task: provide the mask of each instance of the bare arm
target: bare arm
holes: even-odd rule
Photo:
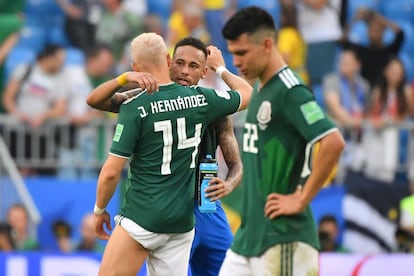
[[[18,112],[16,104],[16,99],[18,91],[20,87],[19,81],[14,79],[10,79],[10,80],[5,88],[2,99],[4,107],[7,113],[17,115]]]
[[[8,36],[5,41],[1,44],[0,45],[0,64],[2,64],[10,51],[18,41],[19,37],[19,35],[17,32]]]
[[[215,130],[218,134],[218,140],[220,148],[222,151],[226,164],[228,168],[228,172],[225,181],[217,178],[210,181],[216,184],[212,186],[207,189],[207,197],[211,197],[214,201],[215,200],[219,199],[231,193],[240,183],[242,179],[242,162],[241,162],[239,149],[236,137],[235,138],[234,132],[233,125],[231,117],[227,116],[215,122],[214,123]]]
[[[107,159],[102,168],[98,178],[96,198],[96,206],[102,209],[106,208],[115,191],[117,185],[120,179],[122,170],[126,163],[128,159],[115,156],[109,155]],[[95,231],[98,238],[103,239],[108,239],[109,235],[105,231],[103,227],[105,223],[110,231],[112,229],[108,212],[105,211],[104,213],[99,215],[95,213]]]
[[[236,90],[240,92],[242,100],[241,105],[238,111],[246,109],[250,101],[253,89],[249,83],[244,79],[234,74],[227,70],[222,73],[221,77],[226,84],[233,90]],[[213,46],[208,47],[209,54],[207,60],[207,65],[210,69],[214,71],[218,68],[225,65],[224,59],[221,52],[217,47]]]
[[[239,148],[237,140],[234,134],[234,129],[231,117],[227,116],[222,120],[215,123],[216,130],[219,134],[218,139],[219,145],[223,153],[226,164],[228,168],[228,172],[226,178],[226,182],[230,184],[232,188],[232,190],[237,187],[240,183],[242,179],[242,164],[240,156]]]
[[[103,83],[94,89],[92,91],[88,96],[87,100],[87,104],[93,108],[100,110],[112,112],[117,113],[119,112],[119,108],[123,101],[125,101],[130,95],[122,93],[116,93],[122,87],[117,80],[117,78],[114,78]],[[126,80],[128,85],[133,85],[133,87],[139,87],[147,90],[147,92],[151,93],[158,90],[159,81],[149,73],[135,72],[126,72]]]
[[[73,18],[81,18],[83,15],[83,13],[81,9],[80,9],[76,6],[72,4],[68,1],[64,0],[56,0],[55,2],[60,6],[66,15]]]
[[[320,148],[313,164],[312,172],[304,186],[302,194],[300,200],[303,207],[307,206],[319,191],[326,180],[339,160],[341,154],[345,146],[345,142],[340,132],[338,130],[331,133],[324,137],[320,141]]]
[[[387,27],[391,29],[396,33],[400,31],[401,30],[400,26],[392,21],[391,21],[382,15],[378,13],[376,15],[385,27]]]
[[[326,105],[333,118],[341,125],[347,127],[354,127],[358,126],[362,124],[362,118],[359,120],[355,119],[357,118],[352,118],[348,111],[342,106],[338,94],[333,92],[327,92],[325,96]]]

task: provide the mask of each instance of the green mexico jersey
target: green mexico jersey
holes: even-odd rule
[[[235,112],[239,107],[241,99],[237,91],[222,92],[211,89],[196,87],[186,87],[172,83],[160,86],[160,91],[151,95],[142,93],[121,105],[118,121],[110,151],[112,155],[130,158],[130,170],[127,182],[127,188],[120,214],[131,219],[148,231],[159,233],[181,233],[189,231],[194,227],[194,219],[193,215],[195,171],[197,161],[198,147],[202,136],[209,123],[218,118]]]
[[[303,184],[310,173],[309,163],[310,159],[311,145],[322,137],[336,129],[333,123],[316,103],[313,94],[289,68],[285,67],[281,70],[259,91],[256,84],[249,106],[243,133],[242,157],[244,170],[242,183],[243,189],[241,220],[241,225],[235,236],[232,248],[237,253],[247,256],[258,256],[271,246],[282,243],[300,241],[307,243],[314,247],[319,248],[316,226],[309,206],[302,213],[292,216],[284,216],[271,220],[264,215],[264,206],[270,193],[290,194],[294,192],[299,184]]]

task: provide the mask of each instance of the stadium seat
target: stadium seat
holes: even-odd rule
[[[61,25],[63,21],[64,17],[64,12],[56,2],[55,0],[27,0],[25,8],[25,17],[27,26],[34,26],[43,28],[47,32],[55,26],[59,24]]]
[[[380,7],[380,0],[349,0],[348,3],[347,16],[348,22],[353,18],[358,10],[358,9],[363,8],[365,8],[370,9],[375,11],[379,11]]]
[[[409,55],[414,59],[414,28],[412,24],[408,21],[404,20],[397,20],[396,23],[401,27],[404,32],[404,39],[402,47],[400,51]]]
[[[148,0],[146,1],[148,14],[155,14],[161,17],[161,18],[163,22],[164,26],[166,26],[172,10],[172,0],[162,0],[152,1]]]
[[[402,62],[403,63],[406,75],[407,82],[410,83],[414,81],[414,58],[406,53],[400,53],[399,58]]]
[[[19,65],[32,63],[35,59],[36,53],[29,47],[14,47],[8,55],[5,60],[5,80],[7,81],[15,68]]]
[[[369,44],[369,40],[367,34],[367,25],[366,23],[362,21],[359,21],[354,24],[353,25],[350,30],[348,35],[348,39],[353,43],[361,45],[366,46]]]
[[[279,1],[265,0],[238,0],[237,3],[237,9],[240,9],[249,6],[257,6],[262,8],[269,12],[272,16],[274,20],[276,25],[280,26],[280,10]]]
[[[84,54],[80,49],[73,47],[70,47],[66,48],[66,56],[65,65],[83,65],[85,62],[85,58]]]
[[[392,20],[404,20],[408,21],[412,24],[414,24],[414,0],[401,0],[395,1],[385,0],[381,0],[380,9],[383,15],[388,18]]]
[[[29,26],[25,25],[22,29],[20,33],[20,37],[18,43],[17,42],[17,47],[25,47],[30,48],[36,52],[40,51],[44,46],[46,42],[46,30],[41,27],[32,25],[33,26]]]
[[[56,24],[50,28],[47,34],[47,39],[46,37],[47,43],[57,44],[60,45],[64,47],[70,47],[71,45],[67,36],[61,24]]]

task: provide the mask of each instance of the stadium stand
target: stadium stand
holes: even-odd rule
[[[408,21],[412,24],[414,24],[414,0],[402,0],[394,1],[386,0],[382,0],[380,6],[380,10],[383,15],[388,18],[392,20],[404,20]]]
[[[355,15],[358,10],[362,8],[369,9],[376,11],[379,11],[380,7],[380,0],[348,0],[348,10],[347,15],[348,21],[352,19]]]
[[[5,78],[7,81],[13,71],[16,67],[17,66],[21,64],[27,64],[33,62],[35,59],[35,52],[32,48],[28,47],[23,47],[19,46],[12,49],[5,61]]]

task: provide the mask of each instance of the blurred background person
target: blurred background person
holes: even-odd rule
[[[342,36],[342,29],[340,24],[341,0],[322,0],[318,1],[308,0],[297,1],[298,13],[298,26],[301,34],[307,45],[307,55],[306,68],[310,78],[310,82],[312,86],[320,85],[324,75],[329,73],[335,70],[335,64],[338,42]],[[319,95],[314,95],[319,99]]]
[[[385,66],[379,79],[375,84],[372,91],[371,100],[369,111],[369,115],[371,122],[375,127],[380,128],[391,123],[400,123],[407,120],[413,109],[412,93],[411,89],[406,80],[404,66],[398,58],[392,58]]]
[[[407,187],[407,171],[399,172],[399,167],[401,163],[405,163],[407,159],[408,137],[408,130],[392,127],[407,122],[413,110],[413,102],[411,89],[406,80],[404,66],[398,58],[392,58],[385,67],[379,80],[374,87],[371,96],[370,103],[368,109],[368,117],[371,129],[365,129],[363,135],[363,143],[366,158],[364,171],[367,177],[391,183],[400,183]]]
[[[281,24],[278,37],[278,41],[277,46],[285,61],[289,66],[292,69],[297,72],[302,79],[306,84],[310,84],[309,76],[306,67],[307,46],[297,26],[297,12],[295,4],[293,0],[280,0],[281,6],[280,20]]]
[[[321,252],[347,252],[348,250],[341,246],[339,242],[340,232],[339,226],[336,217],[330,214],[326,214],[320,218],[318,225],[318,233],[321,246]]]
[[[86,52],[86,59],[85,64],[77,64],[65,67],[65,71],[68,81],[68,107],[66,112],[66,116],[69,120],[69,124],[68,128],[69,137],[66,137],[69,142],[61,146],[59,152],[59,169],[58,176],[63,179],[93,179],[97,177],[97,171],[93,166],[98,154],[98,144],[99,132],[97,128],[89,124],[99,118],[103,117],[103,112],[90,108],[86,103],[86,98],[92,89],[113,76],[114,72],[114,58],[109,48],[105,45],[99,45],[97,44]],[[80,161],[82,165],[77,168],[73,165]]]
[[[323,79],[323,87],[324,99],[327,111],[341,129],[346,141],[346,147],[340,159],[338,171],[336,178],[340,182],[344,179],[346,171],[350,169],[357,171],[361,171],[363,164],[363,152],[361,142],[361,136],[362,126],[366,116],[367,109],[370,90],[368,82],[360,75],[360,63],[355,53],[351,49],[346,49],[341,52],[337,71],[326,75]]]
[[[354,51],[347,49],[341,52],[339,59],[338,70],[325,76],[323,80],[323,88],[326,106],[329,113],[339,126],[343,128],[353,128],[357,129],[361,127],[367,107],[370,90],[369,83],[359,74],[361,65]]]
[[[12,231],[15,245],[17,250],[22,251],[37,250],[41,248],[40,247],[36,240],[29,235],[29,219],[27,211],[23,204],[14,204],[8,209],[7,218],[7,223],[12,227]]]
[[[12,228],[8,223],[4,222],[0,222],[0,252],[5,251],[3,252],[7,252],[15,250],[14,239],[13,241],[12,232]]]
[[[95,36],[97,23],[99,22],[103,10],[102,1],[98,0],[55,0],[63,10],[65,15],[64,24],[64,29],[70,44],[83,50],[86,51],[95,44]]]
[[[41,126],[48,119],[63,117],[66,109],[66,99],[67,95],[66,91],[67,81],[62,70],[65,59],[65,49],[57,45],[47,45],[37,56],[36,62],[32,65],[24,65],[17,68],[12,74],[11,78],[6,87],[3,97],[3,104],[8,114],[13,115],[23,122],[34,128]]]
[[[166,42],[171,54],[177,42],[186,37],[194,37],[200,39],[204,44],[209,45],[211,40],[210,35],[204,21],[204,13],[202,5],[195,0],[186,1],[178,0],[176,5],[168,21],[167,38]]]
[[[81,235],[80,241],[75,248],[76,251],[87,251],[101,253],[103,252],[104,248],[98,241],[97,238],[95,231],[94,224],[94,214],[92,213],[86,213],[82,219],[82,223],[80,231]]]
[[[41,131],[43,126],[47,120],[64,118],[67,107],[67,93],[68,81],[62,69],[65,61],[65,49],[58,45],[48,44],[37,56],[36,61],[32,64],[25,64],[17,67],[12,73],[3,95],[3,101],[4,107],[7,113],[28,127],[19,132],[24,141],[24,145],[16,138],[12,138],[9,147],[11,153],[13,157],[18,157],[18,152],[24,152],[19,155],[19,158],[29,158],[33,157],[35,150],[40,158],[46,158],[47,147],[46,134]],[[31,167],[20,168],[20,172],[24,175],[40,174],[54,174],[54,169],[44,168],[39,163],[38,168]],[[34,133],[36,133],[36,139],[32,138]],[[11,135],[18,135],[16,132]]]
[[[129,55],[127,52],[127,46],[131,39],[143,32],[144,16],[138,16],[132,11],[127,9],[125,5],[123,5],[123,0],[103,0],[104,8],[101,18],[97,24],[96,37],[96,42],[109,45],[114,56],[116,62],[120,68],[116,69],[120,71],[125,71],[125,65],[129,70],[130,64],[127,62],[123,61],[123,59],[130,60]]]
[[[71,239],[72,233],[72,229],[70,225],[64,220],[60,219],[55,221],[52,225],[52,230],[55,236],[58,248],[59,251],[65,253],[69,253],[73,251],[73,247]]]
[[[350,22],[346,29],[344,36],[345,37],[344,46],[353,48],[361,62],[361,75],[369,82],[371,87],[375,86],[380,78],[385,65],[389,62],[391,58],[398,55],[404,40],[404,31],[399,26],[399,25],[389,20],[377,12],[367,9],[359,9],[354,18]],[[352,42],[349,37],[349,31],[355,23],[362,20],[368,26],[368,45],[364,45]],[[384,33],[387,28],[393,31],[395,34],[394,40],[387,44],[384,43]]]

